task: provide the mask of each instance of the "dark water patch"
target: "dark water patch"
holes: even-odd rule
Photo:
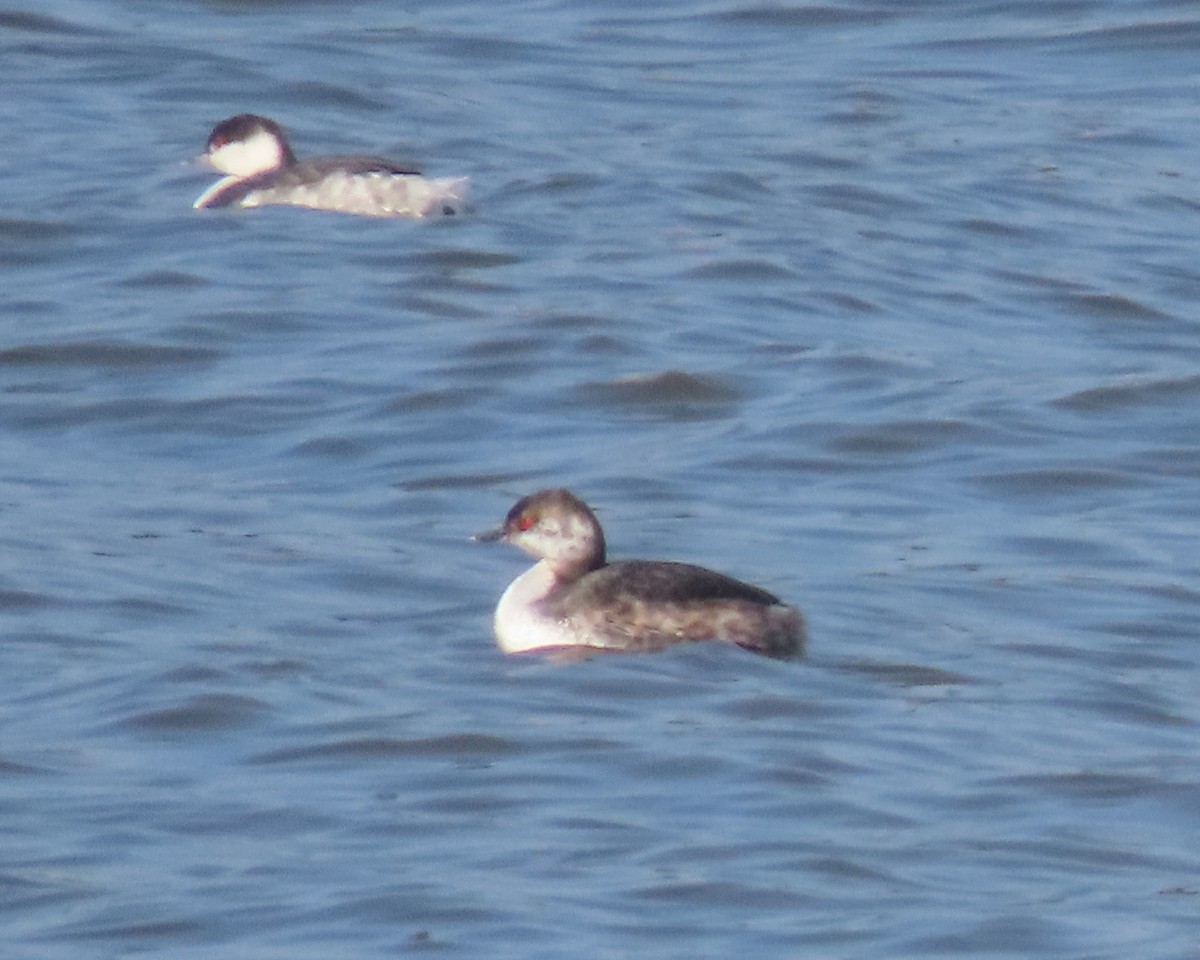
[[[770,766],[763,768],[759,775],[764,782],[781,786],[789,790],[817,790],[829,786],[834,782],[828,776],[813,770],[789,764],[781,766]]]
[[[722,171],[721,173],[711,174],[696,183],[692,188],[697,194],[716,199],[741,201],[753,203],[763,202],[773,193],[760,180],[738,171]]]
[[[407,492],[416,492],[436,490],[466,490],[502,488],[529,483],[537,479],[538,474],[531,472],[508,472],[503,473],[454,475],[450,474],[436,475],[398,482],[393,486]]]
[[[658,884],[633,891],[632,895],[637,899],[656,903],[727,910],[732,907],[743,911],[810,910],[815,902],[812,896],[777,888],[725,881],[677,881]]]
[[[580,337],[576,342],[581,353],[588,356],[597,356],[601,355],[625,357],[636,355],[637,351],[633,344],[626,339],[606,334],[595,334],[593,335]]]
[[[436,737],[409,739],[381,737],[359,738],[263,752],[246,758],[248,763],[265,765],[309,761],[385,760],[397,757],[426,757],[452,759],[497,757],[508,756],[518,752],[518,746],[508,739],[486,734],[456,734]]]
[[[765,693],[742,699],[729,705],[724,711],[730,715],[749,720],[796,719],[805,720],[828,714],[827,708],[808,698],[800,696],[788,697]]]
[[[831,448],[842,453],[876,455],[894,455],[932,450],[955,444],[984,442],[983,431],[973,425],[957,420],[914,420],[910,421],[898,421],[855,432],[835,439],[831,444]]]
[[[211,364],[224,357],[223,352],[205,348],[148,345],[109,341],[73,342],[22,346],[0,350],[0,366],[63,366],[86,367],[149,368],[170,366]]]
[[[577,52],[556,44],[541,43],[474,31],[469,32],[421,30],[415,37],[407,36],[405,43],[418,44],[443,57],[458,61],[480,65],[488,63],[504,64],[567,63],[573,68],[579,68]],[[390,29],[369,31],[374,39],[385,40],[395,32]]]
[[[54,242],[78,235],[83,231],[71,224],[62,222],[26,219],[0,218],[0,243],[12,241],[17,244],[48,242]]]
[[[891,357],[859,352],[839,353],[821,360],[829,371],[842,375],[862,376],[867,375],[877,379],[881,382],[898,377],[911,378],[928,376],[928,368]]]
[[[7,311],[11,316],[31,319],[35,317],[48,318],[58,312],[60,305],[50,300],[36,299],[17,299],[10,301],[7,305]]]
[[[320,813],[311,808],[295,806],[273,806],[268,809],[247,806],[236,801],[226,800],[200,812],[189,808],[185,816],[174,820],[169,827],[174,833],[190,836],[211,836],[224,838],[241,837],[268,840],[288,840],[312,831],[335,828],[342,822],[334,817]]]
[[[1023,225],[999,221],[986,218],[971,218],[959,222],[958,227],[965,231],[987,237],[1003,240],[1031,240],[1041,235],[1041,231],[1036,230]]]
[[[900,106],[894,98],[883,96],[873,91],[868,91],[852,100],[847,102],[844,108],[830,112],[823,117],[824,122],[832,126],[849,128],[860,127],[864,128],[883,127],[893,124],[899,119]]]
[[[1065,33],[1048,39],[1057,47],[1092,54],[1121,52],[1147,56],[1156,51],[1194,54],[1200,47],[1200,21],[1193,19],[1181,19],[1173,20],[1148,18],[1143,22],[1110,26]]]
[[[977,68],[967,67],[939,67],[917,66],[915,67],[904,67],[882,71],[881,76],[921,80],[927,80],[944,82],[965,81],[972,83],[993,83],[1002,84],[1012,78],[1011,74],[1003,70],[994,70],[981,67]]]
[[[756,283],[795,279],[795,273],[787,268],[762,259],[737,259],[713,261],[684,272],[681,276],[688,279],[733,281]]]
[[[807,191],[817,205],[823,208],[843,213],[854,214],[877,220],[888,221],[902,214],[911,214],[919,209],[919,205],[908,199],[881,190],[868,188],[855,184],[831,184],[831,185],[809,187]]]
[[[70,392],[71,389],[60,384],[44,382],[27,382],[4,388],[3,393],[14,396],[60,396]]]
[[[1195,606],[1200,604],[1200,589],[1180,583],[1152,584],[1154,583],[1137,585],[1136,589],[1149,596],[1189,606]]]
[[[200,733],[238,728],[251,724],[269,711],[267,704],[255,698],[231,694],[207,694],[194,697],[179,706],[142,712],[121,722],[120,727],[142,733]]]
[[[1012,914],[997,917],[977,924],[967,924],[963,931],[919,937],[906,944],[903,952],[909,955],[926,957],[939,956],[991,955],[1000,956],[1046,956],[1061,952],[1068,941],[1064,925],[1022,914]],[[955,921],[947,919],[945,924],[956,925]]]
[[[330,107],[352,111],[362,111],[383,110],[388,105],[382,99],[365,95],[363,89],[314,80],[303,80],[286,85],[287,96],[298,103],[318,107]],[[322,39],[322,45],[326,44],[328,40]]]
[[[290,397],[233,396],[184,401],[143,398],[51,407],[5,411],[11,423],[29,429],[67,429],[93,425],[124,426],[164,435],[174,434],[199,435],[223,438],[269,435],[288,427],[303,424],[313,401]]]
[[[62,910],[66,905],[96,896],[95,890],[77,881],[63,877],[24,877],[13,874],[0,874],[0,913],[11,914],[14,918],[27,917],[36,911],[44,909]]]
[[[991,857],[1009,864],[1023,866],[1035,865],[1044,870],[1069,876],[1076,876],[1098,871],[1103,873],[1141,867],[1151,868],[1156,871],[1178,869],[1179,865],[1167,857],[1109,842],[1090,843],[1086,838],[1048,838],[1037,840],[1016,839],[981,843],[979,847]],[[1011,793],[1009,788],[1014,784],[1042,786],[1043,776],[1025,776],[993,779],[984,785],[999,787]],[[1069,794],[1070,799],[1077,801],[1081,798],[1076,794]]]
[[[861,883],[884,884],[893,887],[901,882],[895,874],[869,868],[856,861],[840,857],[805,857],[796,859],[790,866],[807,874],[814,874],[822,876],[836,883],[857,885]]]
[[[1102,695],[1089,696],[1085,698],[1065,697],[1053,701],[1073,715],[1091,714],[1100,716],[1122,724],[1136,724],[1154,728],[1195,726],[1194,720],[1163,702],[1156,696],[1127,687],[1120,688],[1113,686]]]
[[[0,10],[0,28],[31,33],[56,34],[72,36],[101,36],[105,35],[100,31],[58,18],[26,11]]]
[[[693,665],[698,667],[705,661],[710,664],[724,664],[728,670],[730,656],[739,658],[739,669],[743,666],[740,659],[751,657],[744,652],[721,644],[704,642],[653,654],[649,660],[637,655],[609,653],[590,662],[615,667],[612,671],[605,670],[584,674],[575,679],[576,688],[585,699],[578,707],[596,720],[621,715],[632,703],[663,702],[693,697],[707,689],[705,679],[692,673],[686,668]],[[677,673],[668,672],[657,674],[646,672],[660,667],[682,669]],[[744,669],[751,673],[754,665],[746,663]]]
[[[1081,313],[1098,319],[1146,322],[1165,319],[1167,315],[1132,298],[1121,294],[1081,293],[1066,297],[1063,304],[1069,311]]]
[[[1141,128],[1089,131],[1080,136],[1090,145],[1107,144],[1144,150],[1153,149],[1170,149],[1178,146],[1178,140],[1171,136],[1167,136],[1161,131],[1141,127]],[[1158,176],[1172,177],[1179,175],[1168,172],[1158,171]]]
[[[578,171],[556,171],[535,180],[516,180],[505,184],[503,198],[497,198],[498,202],[511,204],[525,198],[559,199],[574,194],[581,194],[609,185],[605,179],[594,174]]]
[[[576,401],[585,406],[652,412],[672,420],[699,420],[729,416],[743,397],[738,389],[718,377],[671,370],[658,373],[632,376],[605,382],[584,383],[574,389]]]
[[[802,30],[862,26],[876,26],[889,23],[903,16],[904,12],[881,5],[865,5],[797,4],[782,3],[778,4],[751,4],[738,6],[708,16],[719,23]]]
[[[1200,395],[1200,375],[1192,375],[1184,377],[1159,379],[1129,383],[1122,383],[1082,390],[1050,401],[1053,406],[1084,413],[1100,413],[1125,408],[1168,406],[1175,410],[1180,403],[1189,401]]]
[[[305,661],[287,658],[277,658],[265,660],[248,662],[242,666],[242,670],[249,675],[269,679],[285,679],[301,677],[311,672],[310,664]]]
[[[522,263],[520,255],[493,251],[462,249],[440,249],[414,254],[407,258],[415,266],[434,267],[441,269],[495,269]]]
[[[0,778],[20,776],[39,776],[52,774],[56,772],[50,769],[0,758]]]
[[[0,266],[19,267],[53,264],[57,265],[73,254],[74,247],[67,244],[68,240],[81,236],[83,231],[71,225],[49,221],[10,219],[0,219]]]
[[[996,278],[1006,281],[1019,288],[1027,288],[1042,294],[1047,293],[1058,302],[1066,302],[1072,297],[1082,294],[1085,289],[1078,281],[1055,275],[1017,270],[1006,266],[994,265],[993,274]]]
[[[627,331],[631,327],[630,323],[616,316],[593,313],[553,311],[534,320],[535,327],[559,334],[612,336],[614,330]]]
[[[135,622],[146,623],[193,613],[191,609],[178,604],[152,598],[131,596],[102,601],[98,606],[103,609],[128,617]]]
[[[327,7],[334,6],[331,0],[204,0],[204,6],[217,8],[221,13],[234,14],[247,11],[251,14],[259,14],[266,10],[295,7],[299,9]]]
[[[701,755],[677,756],[655,755],[633,759],[627,759],[623,766],[624,771],[636,782],[642,783],[658,781],[689,780],[710,780],[730,768],[727,759]]]
[[[487,311],[445,298],[439,298],[426,295],[415,295],[410,292],[403,292],[394,297],[394,306],[417,315],[438,320],[465,320],[478,319],[487,315]]]
[[[83,942],[90,941],[128,941],[135,950],[146,949],[148,943],[157,941],[189,943],[204,939],[205,927],[200,920],[189,918],[170,919],[108,924],[73,923],[57,931],[47,935],[47,939]]]
[[[228,680],[228,674],[224,671],[207,666],[199,665],[189,665],[171,670],[161,675],[160,680],[167,683],[181,683],[188,684],[224,682]]]
[[[1136,774],[1112,773],[1088,770],[1064,772],[1020,775],[995,780],[994,784],[1028,787],[1081,802],[1087,801],[1108,803],[1150,798],[1158,798],[1177,793],[1181,786],[1162,779]],[[1182,788],[1195,793],[1195,787]]]
[[[1097,654],[1092,650],[1066,643],[1026,642],[1010,642],[1003,645],[1004,649],[1018,655],[1068,665],[1073,669],[1094,665]]]
[[[471,344],[460,351],[460,359],[471,362],[466,371],[473,386],[488,375],[503,376],[531,375],[538,370],[539,356],[554,346],[542,337],[514,336],[505,338],[481,340]],[[453,372],[461,374],[465,371],[461,363]]]
[[[297,456],[312,457],[342,461],[359,460],[371,454],[380,444],[373,439],[339,436],[330,436],[307,440],[292,448],[292,453]]]
[[[415,804],[415,808],[431,815],[440,814],[444,816],[476,818],[480,816],[489,816],[518,815],[523,806],[523,800],[516,796],[500,796],[489,792],[465,795],[459,794],[453,795],[441,794]],[[556,779],[539,776],[526,781],[526,787],[534,781],[543,789]],[[557,782],[571,782],[564,779]]]
[[[226,309],[206,314],[202,313],[194,315],[195,326],[223,328],[238,337],[250,335],[269,334],[280,336],[294,336],[325,328],[328,321],[326,316],[315,316],[303,310],[283,310],[264,307],[260,309]]]
[[[1114,564],[1125,558],[1123,554],[1096,540],[1074,537],[1025,535],[1004,538],[1005,545],[1013,552],[1027,554],[1058,563],[1092,561],[1097,565],[1101,563]]]
[[[1151,644],[1124,647],[1119,655],[1113,655],[1104,659],[1118,669],[1156,669],[1177,670],[1187,668],[1187,662],[1177,657],[1168,656],[1157,650],[1170,644],[1170,648],[1187,650],[1186,645],[1181,648],[1177,646],[1176,641],[1186,642],[1200,635],[1200,624],[1193,615],[1149,620],[1102,622],[1096,628],[1107,635],[1143,642],[1150,640]],[[1149,593],[1135,586],[1131,593]]]
[[[57,601],[47,594],[31,591],[22,590],[0,589],[0,612],[17,613],[30,612],[51,606]]]
[[[796,149],[785,152],[763,154],[763,159],[775,161],[803,170],[822,170],[847,174],[861,169],[863,165],[860,159],[838,153],[819,152],[808,149]]]
[[[393,596],[397,595],[412,582],[412,574],[407,571],[399,571],[369,565],[351,570],[342,570],[332,575],[331,579],[341,590],[349,594],[371,596],[380,595]],[[396,614],[366,615],[356,614],[349,618],[370,623],[383,624],[395,622],[400,618]]]
[[[1119,471],[1087,468],[1046,468],[976,476],[971,479],[975,484],[1010,496],[1024,498],[1069,497],[1084,491],[1097,491],[1125,489],[1140,486],[1139,481]]]
[[[829,457],[797,457],[766,453],[757,453],[743,457],[720,461],[715,465],[723,469],[732,470],[741,472],[750,471],[755,475],[769,473],[778,473],[794,475],[798,478],[808,475],[850,474],[860,472],[863,468],[861,463],[852,463],[845,456]]]
[[[82,636],[60,633],[53,633],[35,630],[31,631],[15,631],[10,629],[3,642],[10,647],[16,644],[27,644],[31,646],[43,646],[51,650],[71,652],[72,656],[78,656],[84,653],[100,650],[118,650],[125,646],[123,640],[104,637]]]
[[[493,911],[464,903],[460,898],[441,892],[435,886],[419,883],[396,885],[389,891],[349,899],[319,912],[321,916],[389,926],[438,923],[449,924],[480,923],[497,919]],[[418,940],[415,947],[422,949],[431,945],[432,941]]]
[[[120,281],[119,286],[136,289],[163,290],[172,290],[196,288],[207,285],[207,281],[195,274],[176,270],[153,270],[138,274]]]
[[[845,669],[854,673],[869,676],[900,688],[931,687],[951,687],[972,684],[976,682],[974,678],[957,672],[919,664],[891,663],[861,659],[857,659],[847,664]]]
[[[617,819],[606,819],[596,816],[564,816],[553,820],[553,826],[558,829],[591,835],[612,843],[619,848],[633,850],[643,849],[652,838],[652,832],[641,825]]]

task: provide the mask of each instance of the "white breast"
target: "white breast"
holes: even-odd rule
[[[573,645],[580,643],[561,621],[548,617],[539,610],[538,604],[558,582],[549,566],[542,560],[511,583],[501,596],[494,615],[494,629],[498,645],[504,653],[520,653],[540,649]]]

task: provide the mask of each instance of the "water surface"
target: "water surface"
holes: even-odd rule
[[[0,177],[0,709],[10,735],[0,756],[1,938],[11,956],[370,957],[429,951],[460,957],[1013,956],[1174,958],[1193,955],[1200,928],[1197,491],[1200,382],[1195,158],[1200,21],[1192,3],[605,4],[54,3],[0,9]],[[810,621],[811,656],[791,664],[709,647],[567,665],[501,658],[490,640],[490,609],[525,558],[468,542],[526,492],[568,485],[599,509],[613,554],[698,561],[755,582],[801,605]],[[369,151],[475,181],[471,215],[443,223],[382,222],[287,209],[193,212],[212,175],[191,164],[215,121],[244,110],[269,114],[289,127],[298,153]]]

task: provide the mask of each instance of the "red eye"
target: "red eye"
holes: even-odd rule
[[[536,520],[534,516],[530,514],[524,514],[518,519],[517,524],[518,530],[522,532],[527,531],[535,525]]]

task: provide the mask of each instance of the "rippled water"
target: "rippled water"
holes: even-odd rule
[[[1186,2],[710,4],[51,3],[0,9],[0,177],[0,705],[7,735],[0,758],[0,939],[6,956],[363,957],[425,952],[490,958],[808,956],[1190,957],[1200,937],[1200,761],[1198,757],[1200,270],[1197,266],[1200,10]],[[710,647],[568,665],[501,658],[489,638],[491,605],[525,558],[468,542],[524,492],[566,484],[598,507],[614,554],[695,560],[761,584],[802,606],[811,624],[810,657],[786,664]],[[475,182],[470,216],[436,224],[373,221],[295,210],[195,213],[190,204],[213,176],[189,163],[217,119],[251,109],[287,124],[299,153],[372,151]]]

